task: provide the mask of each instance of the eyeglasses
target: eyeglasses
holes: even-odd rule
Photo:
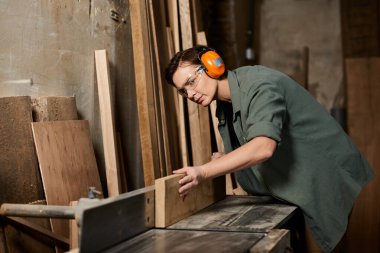
[[[186,98],[188,97],[188,90],[194,90],[197,86],[201,78],[201,77],[205,70],[204,69],[202,66],[200,66],[196,68],[195,73],[194,75],[190,74],[189,75],[188,79],[183,88],[179,89],[178,88],[178,93],[182,96]]]

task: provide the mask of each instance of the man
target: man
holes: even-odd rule
[[[216,98],[218,105],[216,114],[219,120],[219,130],[224,142],[226,154],[200,166],[186,167],[173,172],[186,175],[180,180],[179,194],[184,197],[203,180],[234,172],[237,179],[245,191],[254,195],[269,195],[300,207],[304,215],[305,221],[319,247],[325,252],[331,252],[345,233],[349,216],[355,200],[362,188],[373,176],[371,168],[339,125],[312,96],[292,79],[277,71],[261,66],[249,66],[230,71],[224,71],[224,64],[214,50],[203,46],[198,46],[175,54],[166,71],[166,80],[176,87],[179,93],[190,100],[203,106],[207,106]]]

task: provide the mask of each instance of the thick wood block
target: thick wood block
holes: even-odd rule
[[[183,200],[180,197],[178,193],[179,185],[178,181],[184,176],[182,175],[173,175],[155,180],[156,193],[155,191],[156,206],[155,219],[156,227],[164,228],[173,224],[222,199],[225,198],[225,178],[221,177],[211,180],[204,181]]]

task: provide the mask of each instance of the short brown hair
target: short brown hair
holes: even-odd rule
[[[169,84],[174,85],[173,78],[174,72],[178,69],[180,62],[186,62],[190,64],[188,65],[201,65],[201,63],[199,57],[199,53],[203,50],[208,48],[208,47],[201,45],[197,45],[193,47],[179,52],[175,54],[175,55],[171,60],[168,66],[165,71],[165,78]]]

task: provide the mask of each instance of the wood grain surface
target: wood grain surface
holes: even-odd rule
[[[97,83],[99,99],[99,105],[102,130],[103,146],[104,153],[108,196],[111,197],[119,195],[121,191],[120,176],[120,170],[118,160],[114,121],[113,111],[111,99],[111,87],[107,54],[106,50],[95,50],[95,58],[97,79]]]
[[[208,180],[203,182],[196,188],[183,200],[180,197],[178,193],[179,185],[178,181],[182,178],[182,175],[173,175],[155,180],[156,193],[155,191],[156,211],[155,217],[156,227],[163,228],[173,224],[178,221],[185,218],[225,197],[225,181],[223,176],[212,180]]]
[[[41,122],[32,123],[33,134],[39,162],[47,203],[49,205],[63,205],[68,206],[71,201],[75,201],[88,196],[88,187],[95,186],[98,190],[102,189],[92,143],[90,138],[90,134],[88,121],[84,120],[75,120],[71,121],[63,121]],[[64,236],[69,237],[69,224],[67,220],[52,220],[52,231]]]

